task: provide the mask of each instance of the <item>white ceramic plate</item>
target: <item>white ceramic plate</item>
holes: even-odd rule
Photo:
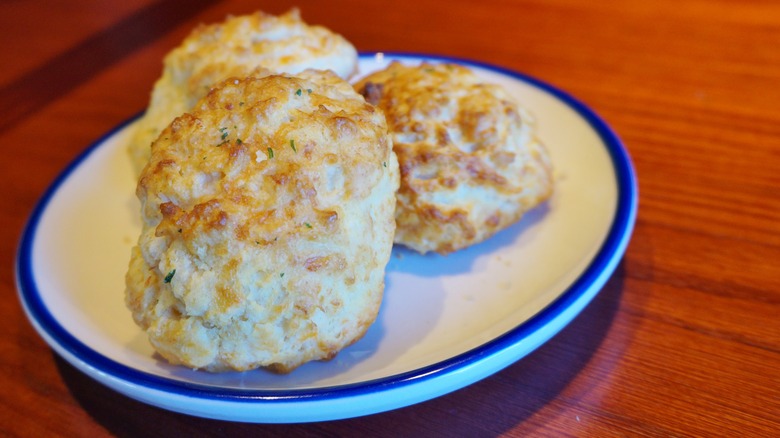
[[[139,212],[125,146],[130,122],[113,130],[86,150],[55,181],[35,209],[21,239],[16,268],[18,291],[27,315],[44,340],[67,361],[96,380],[132,398],[167,409],[198,416],[245,422],[306,422],[352,417],[380,412],[424,401],[471,384],[517,361],[551,338],[588,304],[610,276],[625,251],[635,219],[637,200],[635,176],[627,152],[606,124],[577,100],[546,84],[516,72],[469,61],[417,55],[364,54],[360,59],[361,74],[380,68],[394,58],[408,63],[452,61],[468,65],[487,80],[503,85],[536,115],[539,136],[549,148],[556,170],[556,186],[553,198],[515,225],[479,245],[447,256],[421,255],[396,247],[387,269],[387,289],[379,317],[363,339],[340,353],[333,361],[307,364],[288,375],[276,375],[262,370],[242,373],[210,374],[168,365],[157,357],[123,304],[124,276],[130,251],[140,231]]]

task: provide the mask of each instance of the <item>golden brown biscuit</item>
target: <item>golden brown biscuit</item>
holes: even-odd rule
[[[535,136],[533,119],[527,111],[519,107],[501,86],[485,83],[466,67],[448,63],[408,66],[394,61],[387,69],[372,74],[356,83],[356,89],[385,112],[401,169],[401,186],[398,194],[396,242],[424,253],[430,251],[446,254],[482,241],[521,218],[524,213],[549,197],[552,191],[551,165],[547,152]]]
[[[187,111],[208,92],[212,85],[233,76],[240,77],[246,76],[260,66],[273,72],[296,73],[309,68],[322,70],[329,69],[346,79],[357,70],[357,54],[355,48],[347,40],[323,27],[307,25],[301,18],[297,8],[284,14],[276,16],[260,12],[249,15],[229,17],[221,23],[199,26],[176,48],[165,57],[163,73],[154,86],[147,111],[137,124],[129,148],[132,163],[137,175],[148,159],[150,144],[173,119]]]
[[[307,71],[295,76],[277,75],[228,80],[211,91],[192,111],[175,119],[152,145],[152,156],[143,171],[136,191],[142,205],[143,228],[126,277],[126,303],[158,352],[171,363],[212,371],[241,370],[265,367],[285,373],[310,360],[328,359],[361,337],[377,315],[384,288],[384,268],[389,259],[395,227],[395,195],[399,182],[399,171],[383,115],[332,72]]]

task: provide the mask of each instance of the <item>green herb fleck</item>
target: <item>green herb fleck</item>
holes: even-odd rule
[[[236,142],[239,146],[240,145],[244,142],[239,138],[236,140]]]
[[[296,95],[300,96],[302,95],[302,91],[301,89],[297,89],[296,94]]]
[[[176,269],[173,269],[168,273],[164,279],[164,283],[170,283],[176,272]]]
[[[283,273],[280,273],[280,278],[283,278],[285,274],[286,273],[281,272]]]
[[[307,93],[310,94],[312,93],[312,89],[308,88],[310,89],[307,89]]]
[[[225,144],[229,141],[227,138],[229,134],[228,129],[227,127],[222,127],[218,129],[221,134],[220,139],[221,137],[221,142],[217,144],[217,147],[221,146]]]
[[[274,156],[273,148],[269,147],[267,149],[267,154],[269,159],[272,159]]]
[[[293,139],[291,139],[290,142],[290,147],[291,147],[293,151],[297,153],[297,149],[296,147]]]
[[[383,167],[387,167],[387,163],[385,162],[381,163],[383,164]]]
[[[242,102],[241,100],[239,103],[239,106],[243,106],[244,104],[243,100]]]
[[[310,223],[306,222],[304,224],[306,227],[311,229],[312,227],[312,225]]]

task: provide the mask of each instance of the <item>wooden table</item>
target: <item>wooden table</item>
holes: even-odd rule
[[[470,0],[382,2],[344,1],[109,1],[31,2],[0,3],[0,172],[3,206],[0,218],[2,269],[0,408],[0,436],[149,436],[253,434],[257,436],[498,436],[780,436],[780,104],[780,3],[768,1],[583,1],[567,0],[475,2]],[[488,378],[443,397],[395,411],[336,422],[290,425],[237,424],[191,417],[147,406],[100,386],[54,354],[33,329],[20,308],[12,269],[21,230],[32,208],[56,175],[94,140],[146,106],[150,88],[160,71],[161,58],[197,24],[261,8],[276,14],[298,5],[307,21],[325,25],[349,38],[359,50],[408,51],[457,56],[495,64],[536,76],[576,96],[602,116],[615,129],[632,155],[639,179],[640,205],[634,236],[617,271],[591,305],[563,331],[528,357]]]

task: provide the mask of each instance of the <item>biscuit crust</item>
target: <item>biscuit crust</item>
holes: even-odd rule
[[[151,146],[151,157],[142,172],[136,191],[142,206],[143,231],[132,253],[126,280],[126,304],[160,355],[172,363],[209,371],[246,370],[262,367],[287,373],[305,362],[329,358],[363,336],[376,317],[384,290],[384,271],[393,245],[395,196],[399,183],[399,170],[383,114],[365,101],[350,85],[331,72],[306,71],[299,74],[230,79],[217,86],[189,112],[175,119]]]
[[[401,185],[398,195],[396,242],[423,253],[431,251],[447,254],[482,241],[519,220],[523,214],[548,198],[553,190],[552,167],[547,151],[535,135],[534,121],[530,113],[518,105],[504,89],[497,85],[486,83],[466,67],[449,63],[424,63],[414,66],[394,62],[385,69],[369,75],[355,84],[356,89],[385,113],[401,169]]]
[[[253,14],[238,16],[231,16],[219,23],[197,27],[174,49],[165,56],[162,74],[153,87],[150,103],[144,115],[139,121],[129,147],[132,164],[138,175],[150,156],[149,146],[165,127],[176,117],[190,110],[198,100],[205,96],[214,84],[231,77],[244,77],[259,68],[265,68],[271,73],[297,73],[309,68],[333,71],[342,78],[349,78],[357,70],[357,53],[353,45],[341,36],[321,26],[309,25],[303,21],[297,8],[284,14],[276,16],[259,11]]]

